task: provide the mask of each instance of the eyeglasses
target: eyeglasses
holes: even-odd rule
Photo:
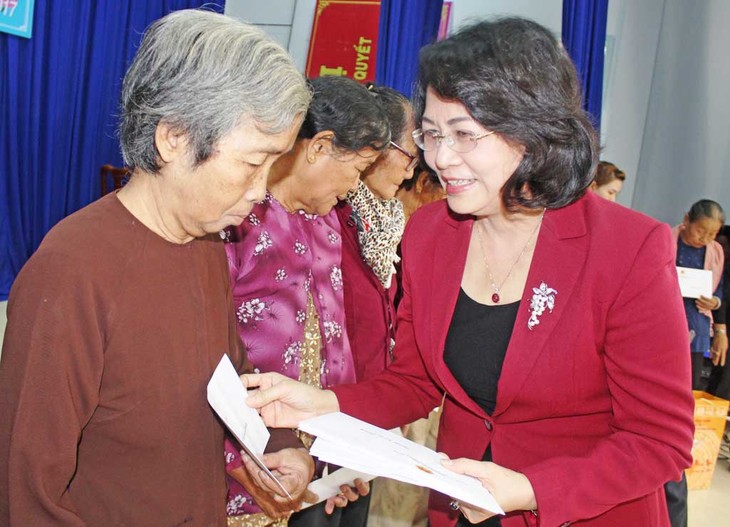
[[[431,151],[437,149],[442,141],[452,150],[458,153],[466,153],[475,149],[479,140],[495,133],[494,131],[487,132],[482,134],[476,134],[472,132],[464,131],[457,131],[454,136],[441,134],[433,130],[416,129],[412,134],[414,141],[418,147],[425,151]]]
[[[403,148],[394,142],[390,140],[390,146],[409,158],[410,161],[404,170],[408,171],[412,171],[417,166],[419,162],[419,158],[413,155]]]

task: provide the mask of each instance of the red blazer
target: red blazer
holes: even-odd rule
[[[526,474],[535,490],[541,527],[557,527],[571,522],[592,527],[669,527],[662,484],[678,477],[690,465],[693,430],[693,400],[691,392],[688,333],[677,280],[669,226],[588,193],[574,204],[545,214],[498,387],[497,403],[493,416],[486,415],[454,379],[443,358],[445,340],[460,287],[473,219],[449,213],[444,201],[425,206],[409,222],[403,242],[403,300],[399,306],[395,359],[386,372],[361,384],[335,387],[342,411],[387,428],[413,421],[444,401],[437,448],[453,457],[480,459],[490,441],[494,462]],[[545,310],[532,330],[527,328],[534,291],[542,283],[557,291],[553,311]],[[429,517],[433,527],[453,526],[458,516],[447,508],[449,498],[432,492]],[[538,525],[538,519],[528,512],[511,514],[502,520],[504,527]]]
[[[390,362],[391,340],[395,338],[395,319],[394,300],[397,282],[394,276],[390,289],[386,289],[362,257],[356,224],[352,217],[352,207],[345,202],[340,202],[335,209],[341,226],[342,246],[342,260],[341,264],[347,333],[351,348],[358,382],[373,377],[384,370]]]

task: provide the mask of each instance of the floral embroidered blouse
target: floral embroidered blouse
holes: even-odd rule
[[[241,225],[225,232],[226,247],[239,335],[247,350],[249,359],[257,369],[263,372],[274,371],[299,380],[300,370],[306,367],[307,339],[305,335],[308,301],[313,303],[319,323],[321,346],[320,386],[325,387],[355,382],[355,368],[346,331],[341,263],[342,241],[339,221],[334,210],[323,216],[287,211],[270,193],[263,202],[256,205]],[[255,512],[251,502],[236,492],[237,484],[229,479],[229,515]],[[229,467],[240,465],[236,446],[226,443],[226,462]]]
[[[354,367],[345,327],[342,275],[340,266],[342,249],[339,223],[334,210],[324,217],[300,212],[290,213],[269,193],[263,203],[256,205],[244,223],[229,232],[226,246],[239,334],[248,352],[249,360],[261,371],[276,371],[295,379],[299,377],[308,292],[311,293],[321,323],[322,349],[322,363],[321,380],[323,387],[355,382]]]

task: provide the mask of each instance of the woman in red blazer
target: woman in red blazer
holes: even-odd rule
[[[359,183],[335,209],[340,223],[342,242],[342,260],[341,264],[347,333],[351,346],[357,382],[372,377],[384,370],[391,361],[395,332],[395,313],[394,302],[397,288],[396,265],[400,260],[398,249],[405,225],[404,207],[395,196],[402,182],[411,178],[419,160],[412,134],[414,130],[414,116],[410,101],[400,92],[384,86],[369,85],[368,90],[384,109],[391,131],[390,145],[366,171],[361,174]]]
[[[555,527],[572,524],[594,527],[669,527],[662,485],[690,465],[693,425],[688,339],[668,226],[585,192],[592,179],[598,152],[594,131],[581,108],[576,72],[566,52],[546,29],[528,20],[514,18],[477,23],[421,51],[415,115],[422,126],[413,136],[447,192],[447,200],[420,209],[409,222],[403,241],[403,299],[398,310],[395,358],[387,371],[365,382],[317,392],[271,374],[247,377],[247,383],[264,389],[249,399],[270,424],[292,426],[305,417],[338,410],[387,428],[419,418],[444,401],[437,448],[456,460],[446,465],[480,478],[507,514],[501,519],[434,493],[429,506],[432,527],[466,525],[466,519],[486,525]]]

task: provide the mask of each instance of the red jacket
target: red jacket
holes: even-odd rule
[[[540,520],[529,513],[514,513],[502,519],[503,527],[534,525],[556,527],[574,521],[590,527],[669,527],[662,483],[678,477],[691,461],[693,419],[688,334],[677,279],[669,227],[645,216],[588,194],[574,204],[545,214],[498,387],[497,406],[490,417],[464,393],[443,360],[445,339],[460,288],[473,220],[449,212],[444,201],[421,208],[409,222],[403,242],[403,300],[399,306],[395,358],[388,371],[364,383],[335,387],[342,411],[389,429],[425,415],[445,397],[437,448],[453,457],[480,459],[490,441],[494,462],[526,474],[535,490]],[[531,299],[542,282],[557,291],[553,311],[545,310],[534,327],[528,330]],[[453,526],[458,516],[447,508],[448,498],[433,492],[429,506],[432,527]]]
[[[352,207],[344,201],[337,205],[336,211],[341,224],[342,248],[342,259],[341,266],[343,278],[346,325],[356,371],[356,379],[360,381],[375,376],[386,368],[390,361],[391,340],[395,338],[395,321],[394,300],[397,283],[395,278],[390,288],[386,290],[361,255],[356,222],[351,218]]]

